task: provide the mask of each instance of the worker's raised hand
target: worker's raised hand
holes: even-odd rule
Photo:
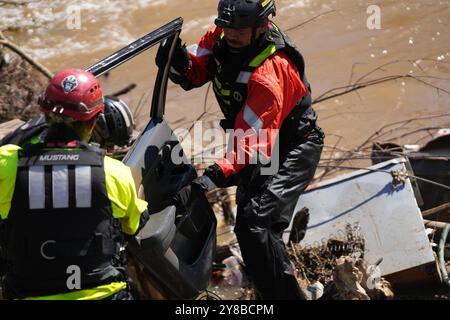
[[[182,45],[181,39],[179,37],[175,44],[174,50],[171,63],[171,68],[170,72],[175,73],[180,76],[185,75],[189,67],[190,61],[189,55],[185,45]],[[161,44],[158,50],[155,61],[159,68],[163,68],[166,64],[169,56],[170,48],[170,41],[166,41]]]

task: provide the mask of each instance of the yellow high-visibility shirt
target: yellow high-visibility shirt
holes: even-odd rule
[[[122,231],[127,234],[131,235],[135,234],[138,229],[141,215],[147,208],[147,202],[137,197],[135,185],[132,176],[130,168],[121,162],[112,158],[105,156],[104,161],[104,166],[106,189],[111,203],[113,216],[121,222]],[[22,148],[15,145],[6,145],[0,147],[0,216],[2,220],[7,220],[11,207],[11,203],[14,193],[18,163],[18,153]],[[99,286],[95,288],[48,296],[29,298],[46,300],[53,299],[61,300],[70,299],[85,300],[102,299],[112,295],[127,287],[125,282],[116,282],[106,285]]]

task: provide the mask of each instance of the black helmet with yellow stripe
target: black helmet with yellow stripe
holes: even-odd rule
[[[218,16],[214,23],[219,27],[224,28],[241,29],[250,27],[255,28],[260,26],[263,20],[271,15],[275,16],[276,13],[275,0],[220,0],[218,7]]]

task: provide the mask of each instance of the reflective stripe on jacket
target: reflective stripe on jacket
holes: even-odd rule
[[[227,67],[223,66],[216,55],[216,47],[223,36],[223,30],[218,27],[212,27],[201,39],[197,45],[188,48],[191,60],[191,64],[186,76],[193,86],[198,87],[209,81],[212,81],[214,91],[225,117],[232,124],[228,127],[234,129],[235,139],[238,139],[228,151],[225,157],[216,162],[220,167],[226,177],[236,174],[248,164],[255,156],[257,152],[270,158],[273,146],[284,121],[303,98],[309,94],[307,86],[301,79],[304,68],[300,71],[297,63],[283,50],[278,50],[278,46],[269,43],[265,46],[243,66],[235,73],[237,77],[228,82],[220,79],[220,72]],[[239,85],[244,85],[246,90],[239,90]],[[272,25],[273,32],[277,32],[276,26]],[[243,95],[240,91],[246,91]]]

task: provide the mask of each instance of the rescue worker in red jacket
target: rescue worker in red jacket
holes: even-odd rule
[[[20,146],[11,144],[0,146],[0,242],[2,250],[2,258],[6,261],[4,277],[2,281],[4,296],[9,299],[67,299],[86,300],[109,299],[132,299],[133,297],[123,258],[124,235],[134,235],[143,227],[148,219],[147,202],[140,200],[137,196],[130,169],[120,162],[106,156],[103,150],[93,145],[88,144],[98,118],[104,112],[104,102],[100,82],[91,74],[81,69],[67,69],[56,74],[39,100],[41,110],[45,115],[48,127],[44,140],[36,139]]]
[[[235,231],[246,267],[246,272],[251,276],[261,299],[300,299],[304,298],[296,280],[293,266],[287,254],[281,235],[290,223],[297,200],[313,178],[323,147],[323,133],[316,123],[316,115],[311,106],[311,89],[306,77],[303,57],[291,41],[268,17],[276,13],[274,0],[220,0],[218,7],[218,16],[213,27],[194,45],[186,49],[178,40],[174,50],[170,72],[170,79],[188,91],[211,81],[218,102],[225,118],[220,123],[224,129],[234,129],[234,145],[224,157],[208,168],[194,183],[207,190],[237,184],[237,217]],[[168,51],[168,45],[160,47],[155,63],[162,66]],[[270,159],[270,163],[264,162],[264,156]],[[269,170],[273,166],[279,170]],[[260,161],[252,162],[257,157]]]

